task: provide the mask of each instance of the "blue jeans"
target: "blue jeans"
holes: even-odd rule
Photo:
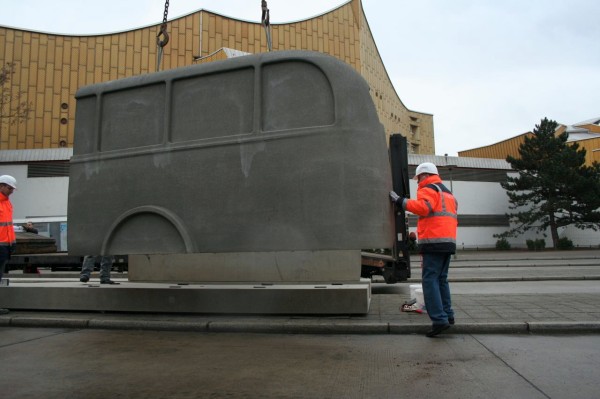
[[[443,325],[448,324],[448,319],[454,319],[454,312],[451,305],[451,297],[449,285],[447,280],[450,261],[451,257],[451,253],[423,253],[422,283],[424,298],[427,312],[431,320],[434,325]]]
[[[0,258],[0,281],[2,281],[3,276],[5,267],[8,262],[8,259],[4,259]]]
[[[80,276],[82,277],[87,276],[89,279],[92,272],[97,258],[99,258],[100,262],[100,281],[109,281],[111,268],[114,261],[114,256],[85,256],[82,267],[82,270]]]
[[[4,246],[0,246],[0,281],[2,280],[5,268],[10,258],[10,253],[11,253],[9,248],[10,247],[2,245]]]

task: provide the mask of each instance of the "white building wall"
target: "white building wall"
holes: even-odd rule
[[[12,175],[17,181],[17,188],[10,197],[13,208],[13,223],[18,226],[32,220],[40,235],[55,238],[58,251],[68,252],[67,231],[67,210],[69,177],[45,177],[27,178],[27,164],[0,164],[0,174]]]
[[[575,246],[580,247],[591,247],[600,248],[600,231],[594,231],[590,229],[586,229],[584,230],[578,229],[573,226],[569,226],[559,229],[559,236],[569,238],[573,242]]]
[[[461,227],[459,226],[457,234],[457,250],[466,249],[495,249],[497,238],[494,237],[494,234],[499,234],[506,231],[506,228],[493,226],[471,227]],[[518,247],[515,243],[511,242],[511,247]]]
[[[18,187],[10,197],[13,208],[13,218],[15,223],[23,223],[27,220],[58,218],[66,220],[67,214],[68,192],[69,177],[49,177],[27,178],[27,164],[8,165],[4,164],[0,166],[0,174],[6,174],[11,175],[16,178]]]

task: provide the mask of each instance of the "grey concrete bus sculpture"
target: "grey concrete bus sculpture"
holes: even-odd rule
[[[348,250],[391,247],[393,242],[392,213],[387,196],[392,184],[385,135],[364,79],[345,63],[324,54],[300,51],[283,51],[247,56],[97,84],[81,88],[76,94],[77,102],[74,154],[71,160],[68,213],[68,244],[70,254],[178,254],[244,252]]]

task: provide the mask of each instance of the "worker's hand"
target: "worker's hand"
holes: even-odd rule
[[[396,203],[399,198],[400,198],[394,191],[390,191],[389,196],[390,194],[390,198],[393,203]]]

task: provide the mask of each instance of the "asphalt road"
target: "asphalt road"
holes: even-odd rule
[[[432,339],[419,334],[270,334],[124,330],[112,330],[20,327],[8,326],[0,328],[0,398],[382,398],[599,398],[597,381],[600,377],[600,335],[540,335],[532,334],[508,335],[451,333]],[[451,283],[453,294],[467,306],[469,298],[500,297],[563,299],[568,304],[570,294],[586,295],[590,305],[581,310],[588,319],[595,311],[600,285],[595,277],[600,273],[596,251],[573,253],[558,266],[555,254],[536,254],[536,258],[510,253],[503,259],[470,259],[469,254],[454,262],[449,275],[459,280]],[[385,313],[383,297],[394,298],[408,290],[408,283],[392,285],[374,283],[373,293],[380,296],[380,311]],[[393,301],[393,311],[397,312],[397,301]],[[53,316],[43,313],[41,318]]]
[[[337,398],[554,398],[597,398],[600,373],[600,348],[598,336],[466,335],[447,335],[432,339],[417,335],[300,335],[127,331],[2,328],[0,332],[0,357],[3,369],[0,375],[0,388],[4,399],[31,398]]]

